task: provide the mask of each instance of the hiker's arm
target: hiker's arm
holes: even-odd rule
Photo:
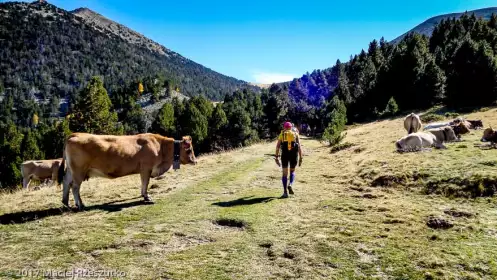
[[[281,140],[278,140],[276,147],[275,157],[277,157],[275,158],[279,157],[279,153],[281,144]]]
[[[299,158],[302,159],[302,151],[301,147],[300,138],[298,135],[297,138],[298,148]]]

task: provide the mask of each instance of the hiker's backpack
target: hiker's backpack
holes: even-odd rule
[[[281,133],[282,137],[281,142],[284,143],[286,142],[287,146],[286,145],[287,149],[285,150],[289,151],[292,150],[296,148],[298,144],[297,145],[296,140],[297,137],[296,132],[291,131],[293,130],[283,130]]]

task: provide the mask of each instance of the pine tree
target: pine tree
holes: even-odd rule
[[[133,134],[144,133],[146,129],[145,115],[140,105],[134,101],[134,99],[129,95],[128,100],[123,109],[123,114],[122,120],[124,124],[126,134]]]
[[[384,111],[382,115],[385,116],[394,116],[399,112],[399,108],[394,98],[392,97],[391,97],[388,102]]]
[[[43,156],[39,148],[38,149],[37,141],[36,137],[33,132],[29,129],[26,134],[25,134],[21,145],[21,149],[22,159],[25,160],[38,160],[43,158]]]
[[[419,108],[426,108],[431,106],[438,102],[440,102],[444,99],[445,95],[446,79],[445,75],[441,68],[436,64],[434,59],[430,59],[424,70],[424,71],[417,85],[417,89],[420,94],[418,96],[425,99],[427,103],[419,102],[417,103],[421,105]]]
[[[462,43],[453,57],[451,61],[451,67],[447,79],[447,102],[449,106],[459,108],[459,107],[488,106],[497,99],[497,64],[490,46],[484,41],[477,43],[469,39]]]
[[[338,78],[338,84],[333,94],[337,96],[345,102],[345,104],[349,104],[352,102],[352,98],[349,87],[349,80],[345,71],[344,67],[340,65],[339,67]]]
[[[0,103],[0,123],[6,123],[10,121],[11,121],[15,122],[17,119],[13,113],[14,103],[13,95],[9,94],[5,96],[4,96],[3,100]]]
[[[208,120],[210,118],[214,109],[213,106],[212,102],[208,100],[204,97],[199,95],[192,98],[191,97],[190,101]]]
[[[165,80],[163,85],[165,89],[165,97],[172,97],[173,87],[173,86],[169,80]]]
[[[186,101],[180,101],[178,97],[174,97],[173,99],[172,97],[172,106],[174,110],[174,117],[176,121],[175,130],[175,137],[180,137],[184,135],[185,135],[182,125],[182,120],[185,119],[184,114],[184,113],[186,109]],[[185,117],[188,118],[188,116]]]
[[[383,53],[382,53],[377,41],[376,40],[372,40],[374,41],[370,42],[368,50],[368,57],[371,57],[376,69],[379,69],[385,62],[385,58],[383,57]]]
[[[492,14],[490,20],[488,22],[488,26],[493,29],[496,30],[497,30],[497,15],[493,13]]]
[[[175,118],[173,105],[170,103],[165,103],[159,111],[153,123],[152,124],[151,131],[155,133],[162,134],[160,135],[171,137],[175,137],[176,132],[175,123]]]
[[[233,103],[226,112],[228,123],[227,131],[229,131],[230,139],[233,146],[245,145],[249,139],[252,132],[251,127],[251,118],[249,114],[243,107],[240,101],[234,99]]]
[[[42,135],[41,143],[41,147],[46,158],[50,158],[50,159],[63,157],[62,156],[65,141],[71,133],[69,127],[69,123],[67,119],[62,120],[64,121],[57,121],[53,123],[51,127],[44,133]]]
[[[282,129],[282,124],[285,119],[288,112],[289,102],[288,92],[279,86],[274,83],[269,89],[268,98],[263,110],[265,115],[270,137],[276,137]],[[229,115],[227,109],[226,111],[230,120]]]
[[[20,184],[22,177],[20,171],[20,164],[22,163],[21,154],[21,146],[24,136],[22,133],[20,133],[12,121],[9,121],[5,124],[0,124],[0,162],[3,164],[0,164],[0,184],[2,188],[12,187]]]
[[[227,117],[225,112],[220,104],[215,107],[209,122],[209,126],[208,130],[209,134],[208,140],[209,150],[217,150],[225,148],[226,144],[225,137],[226,127],[228,123]]]
[[[215,107],[209,122],[209,133],[214,135],[218,134],[220,130],[221,130],[226,126],[228,122],[226,114],[221,106],[219,104]]]
[[[208,132],[208,120],[205,115],[203,115],[201,111],[197,108],[195,106],[192,102],[188,102],[185,107],[185,110],[181,118],[182,133],[186,135],[190,135],[193,139],[197,145],[201,145],[202,141],[207,138]]]
[[[347,120],[347,112],[344,102],[340,100],[336,95],[332,100],[332,103],[334,108],[330,115],[330,121],[322,136],[323,140],[330,146],[335,146],[339,144],[343,140],[345,136],[342,132],[344,131]]]
[[[103,85],[102,80],[98,77],[93,77],[87,86],[81,92],[74,106],[73,115],[70,120],[70,130],[77,132],[83,132],[99,134],[122,134],[122,127],[120,128],[117,124],[117,112],[111,112],[112,104],[106,90]]]

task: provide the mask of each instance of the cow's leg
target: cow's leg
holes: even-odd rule
[[[52,183],[50,187],[54,186],[54,184],[57,188],[57,190],[60,190],[60,186],[57,182],[58,173],[58,169],[54,169],[56,170],[53,170],[52,175],[52,179],[51,177]]]
[[[151,171],[149,170],[145,170],[147,171],[143,171],[140,173],[142,186],[141,187],[141,194],[144,199],[145,202],[148,202],[153,203],[153,202],[150,196],[148,196],[148,186],[151,174]]]
[[[434,143],[435,148],[440,149],[447,149],[447,148],[442,142],[438,142],[438,141]]]
[[[72,184],[72,190],[76,206],[80,211],[84,209],[84,205],[81,199],[80,194],[80,187],[82,182],[80,181],[74,180]]]
[[[62,201],[63,205],[69,208],[69,203],[68,205],[69,199],[69,193],[70,187],[72,183],[72,171],[71,173],[70,169],[67,169],[66,173],[63,179],[63,188]]]
[[[23,187],[25,190],[29,190],[29,185],[31,181],[31,178],[29,177],[25,178],[23,178]]]

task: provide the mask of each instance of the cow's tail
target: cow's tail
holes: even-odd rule
[[[57,182],[59,186],[62,183],[63,179],[64,176],[66,172],[65,169],[65,163],[66,159],[65,152],[65,147],[64,145],[63,153],[63,157],[60,165],[58,171]]]
[[[413,129],[414,123],[413,125],[414,119],[414,117],[412,116],[410,116],[409,127],[408,135],[409,133],[410,135],[413,131]]]

